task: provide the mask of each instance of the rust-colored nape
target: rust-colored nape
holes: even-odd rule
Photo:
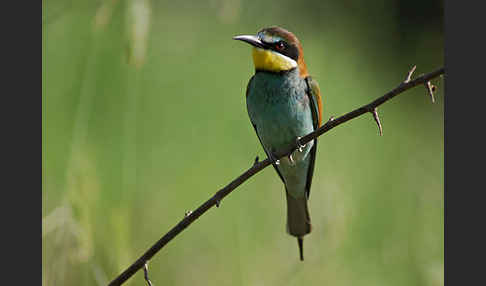
[[[304,60],[304,55],[302,46],[299,41],[298,43],[299,53],[298,63],[299,73],[301,78],[305,78],[309,75],[306,64]]]

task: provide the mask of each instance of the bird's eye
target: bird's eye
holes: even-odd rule
[[[284,43],[281,41],[280,41],[276,43],[275,46],[277,50],[282,51],[285,47]]]

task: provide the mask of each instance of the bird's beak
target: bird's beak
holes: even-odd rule
[[[241,35],[233,37],[234,40],[240,40],[248,43],[252,45],[253,46],[260,48],[265,48],[265,46],[263,42],[257,37],[253,35]]]

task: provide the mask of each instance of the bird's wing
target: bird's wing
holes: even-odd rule
[[[316,80],[315,80],[311,78],[313,77],[309,76],[304,80],[306,80],[308,87],[308,91],[309,89],[308,95],[310,95],[310,98],[313,103],[314,106],[313,106],[317,114],[315,116],[313,112],[314,128],[315,129],[319,128],[322,124],[322,102],[320,90],[319,86]]]
[[[307,86],[307,95],[309,96],[311,107],[313,123],[314,130],[320,127],[322,122],[322,103],[321,99],[320,90],[318,83],[309,76],[305,78]],[[310,159],[309,168],[307,173],[306,192],[307,198],[309,198],[315,163],[316,152],[317,148],[317,139],[318,138],[314,139],[314,144],[310,152]]]
[[[256,134],[261,144],[261,145],[265,152],[268,158],[269,157],[270,157],[262,142],[257,130],[257,126],[252,122],[251,122]],[[285,184],[283,177],[274,162],[272,164],[275,170],[284,184]],[[248,83],[246,91],[246,97],[248,97],[249,92],[249,88],[250,84],[254,77],[252,75],[252,77]],[[251,117],[250,120],[251,121]]]

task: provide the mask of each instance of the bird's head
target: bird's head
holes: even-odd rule
[[[306,66],[303,57],[303,49],[297,37],[292,33],[282,28],[275,26],[261,29],[256,35],[241,35],[233,37],[233,39],[247,42],[253,46],[253,57],[254,65],[256,70],[274,72],[278,73],[298,68],[301,77],[305,77],[308,75]]]

